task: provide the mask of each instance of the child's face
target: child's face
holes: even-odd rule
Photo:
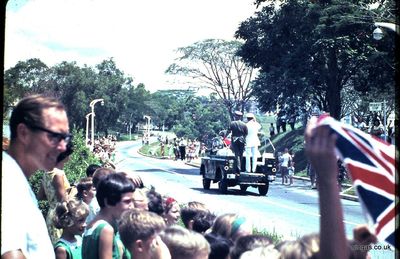
[[[70,231],[75,235],[82,235],[86,227],[86,217],[82,217],[78,219],[72,227],[70,227]]]
[[[95,197],[96,191],[95,187],[92,186],[89,190],[86,191],[86,190],[83,192],[84,198],[85,203],[88,204],[89,204],[94,197]]]
[[[126,192],[121,195],[121,200],[113,207],[115,207],[113,211],[115,212],[115,215],[118,219],[122,213],[127,210],[130,209],[134,208],[133,199],[133,192]]]
[[[171,208],[165,216],[166,221],[167,225],[171,225],[177,223],[179,219],[180,215],[180,208],[177,202],[174,202],[173,206]]]

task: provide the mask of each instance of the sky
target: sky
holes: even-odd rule
[[[178,55],[175,50],[206,39],[215,39],[234,40],[233,36],[240,23],[254,14],[256,7],[251,0],[115,0],[9,0],[6,9],[5,59],[5,69],[12,67],[19,61],[23,61],[32,58],[38,58],[50,67],[63,61],[76,61],[79,66],[87,65],[93,66],[106,59],[113,58],[118,68],[134,79],[134,85],[144,83],[147,90],[154,91],[164,89],[178,89],[182,87],[182,80],[163,73]]]

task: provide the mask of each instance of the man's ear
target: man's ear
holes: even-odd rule
[[[188,227],[187,228],[191,230],[193,230],[193,228],[194,220],[192,219],[193,220],[189,220],[188,225]]]
[[[29,130],[27,126],[25,124],[21,123],[17,125],[17,137],[23,144],[27,144],[30,138],[29,137]]]

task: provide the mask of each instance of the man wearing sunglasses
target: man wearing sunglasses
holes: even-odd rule
[[[2,227],[1,236],[1,258],[55,258],[52,244],[49,237],[44,219],[38,207],[36,198],[28,182],[28,178],[38,170],[51,171],[55,166],[59,155],[66,150],[67,145],[71,138],[67,116],[64,106],[56,99],[39,95],[32,95],[21,100],[13,110],[10,120],[10,144],[7,152],[3,152],[2,163],[2,194],[1,223]]]

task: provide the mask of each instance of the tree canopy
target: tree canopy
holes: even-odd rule
[[[236,37],[245,41],[238,54],[253,67],[260,69],[260,74],[255,81],[254,93],[264,111],[273,110],[277,105],[283,105],[290,98],[296,97],[301,107],[312,101],[317,102],[322,110],[330,112],[333,117],[340,119],[342,114],[342,102],[341,93],[344,87],[351,87],[356,90],[366,91],[375,88],[388,88],[394,93],[394,69],[386,65],[380,70],[382,78],[378,81],[373,68],[385,62],[394,67],[394,36],[381,42],[377,42],[371,37],[374,21],[378,14],[390,8],[390,4],[371,10],[368,5],[372,1],[346,1],[340,0],[324,1],[287,0],[282,2],[277,9],[277,2],[262,3],[266,5],[252,17],[241,23],[236,33]],[[265,1],[255,1],[259,4]],[[379,82],[385,82],[385,87]]]
[[[197,42],[189,46],[180,48],[176,51],[182,55],[177,59],[176,63],[171,64],[166,71],[168,74],[183,75],[195,79],[194,84],[210,89],[214,92],[222,99],[232,117],[234,109],[243,110],[246,103],[251,96],[251,83],[254,78],[254,70],[249,66],[236,54],[241,45],[240,41],[229,41],[214,39],[208,39],[203,41]]]

